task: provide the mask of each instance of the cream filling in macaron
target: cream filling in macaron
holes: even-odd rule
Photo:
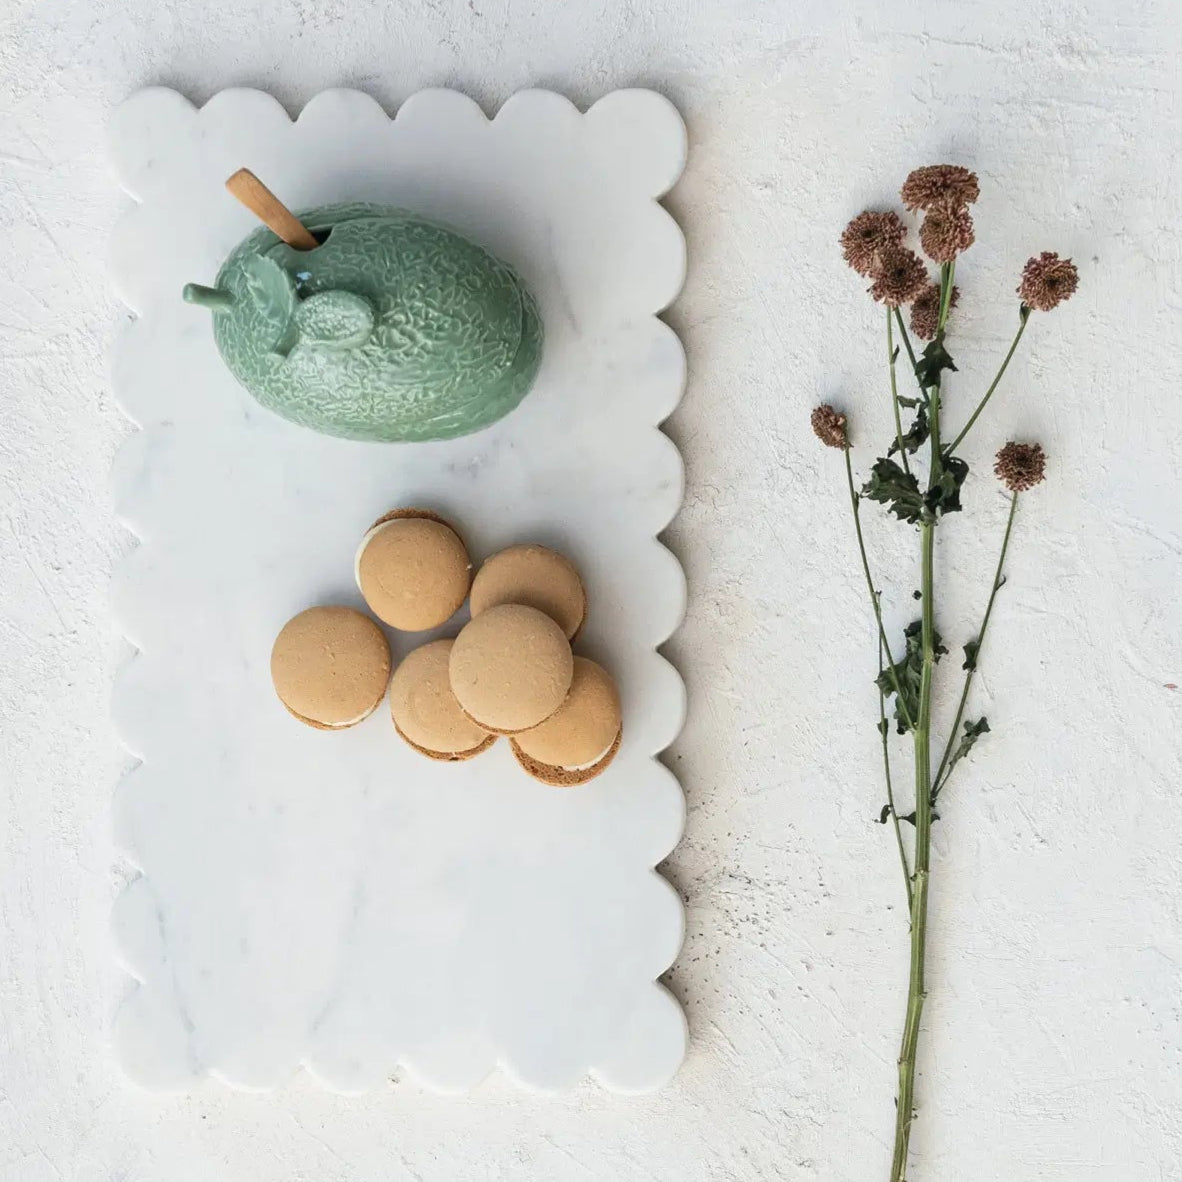
[[[553,765],[559,767],[565,771],[584,771],[594,767],[604,759],[611,751],[616,742],[614,737],[595,758],[583,763],[573,764],[565,764]]]
[[[354,575],[356,587],[361,590],[361,561],[363,553],[372,539],[395,522],[410,518],[421,517],[431,520],[439,520],[441,524],[446,524],[442,520],[426,513],[417,513],[413,511],[396,511],[399,516],[388,516],[378,521],[368,529],[362,538],[355,552],[354,563]]]
[[[359,590],[361,589],[361,578],[360,569],[362,555],[366,547],[373,538],[384,529],[391,524],[390,520],[378,522],[366,532],[356,550],[354,562],[354,571],[355,583]]]
[[[373,706],[353,718],[346,721],[339,721],[331,723],[320,723],[330,729],[344,729],[358,724],[374,713],[380,703],[376,702]]]

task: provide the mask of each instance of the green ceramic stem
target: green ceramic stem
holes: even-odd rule
[[[204,307],[213,311],[223,311],[233,307],[234,299],[231,293],[219,288],[213,288],[200,284],[190,283],[185,285],[182,294],[184,300],[188,303]]]

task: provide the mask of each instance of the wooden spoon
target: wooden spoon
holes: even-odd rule
[[[227,190],[253,213],[285,243],[297,250],[312,250],[320,244],[302,222],[248,169],[242,167],[225,182]]]

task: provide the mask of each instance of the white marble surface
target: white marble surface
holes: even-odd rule
[[[1182,811],[1177,806],[1182,671],[1181,400],[1182,180],[1176,151],[1182,9],[1124,0],[736,0],[728,5],[497,0],[90,0],[0,3],[0,353],[0,1177],[6,1182],[700,1182],[874,1182],[887,1176],[907,933],[891,836],[879,825],[872,636],[833,456],[819,451],[804,422],[819,398],[846,398],[865,433],[854,458],[863,471],[889,428],[880,317],[837,256],[839,228],[865,204],[889,202],[913,165],[949,158],[979,170],[978,242],[963,261],[953,410],[963,411],[1007,344],[1017,272],[1034,249],[1071,252],[1082,268],[1079,296],[1030,331],[966,457],[978,472],[970,505],[982,532],[948,529],[941,629],[961,643],[979,616],[1005,509],[984,472],[1007,433],[1043,440],[1053,472],[1021,517],[976,699],[994,724],[938,827],[914,1182],[1175,1182],[1182,1153],[1182,1115],[1175,1100],[1182,1042]],[[104,249],[124,203],[102,149],[111,110],[145,84],[174,85],[197,103],[235,84],[272,91],[292,116],[327,86],[360,87],[392,111],[423,86],[454,86],[491,114],[523,87],[545,85],[586,107],[619,86],[653,86],[673,99],[689,128],[688,168],[667,201],[689,240],[688,282],[667,316],[688,350],[689,388],[666,427],[686,461],[686,501],[665,536],[688,573],[687,618],[665,649],[689,686],[687,724],[667,755],[689,801],[685,835],[661,868],[686,900],[686,944],[664,981],[683,1003],[691,1031],[686,1060],[670,1084],[646,1097],[617,1096],[591,1080],[563,1093],[528,1093],[499,1072],[459,1102],[404,1080],[344,1098],[299,1072],[288,1086],[256,1096],[212,1083],[191,1094],[152,1094],[127,1083],[110,1048],[111,1021],[130,980],[111,955],[109,910],[133,871],[111,840],[111,791],[127,760],[109,726],[110,683],[128,648],[110,623],[110,572],[134,541],[113,517],[107,483],[113,454],[133,429],[111,398],[110,339],[127,314],[109,292]],[[906,622],[915,542],[869,516],[876,563],[897,573],[888,622]]]
[[[115,577],[116,618],[139,651],[119,676],[112,708],[123,740],[142,763],[121,782],[115,805],[117,838],[142,873],[115,903],[114,934],[125,962],[140,983],[116,1017],[117,1052],[131,1077],[149,1086],[189,1087],[204,1073],[245,1088],[277,1087],[301,1064],[333,1090],[355,1092],[379,1085],[399,1067],[439,1091],[470,1089],[499,1065],[519,1082],[542,1089],[570,1086],[588,1072],[616,1091],[644,1091],[669,1081],[685,1052],[682,1010],[656,979],[673,962],[683,935],[682,903],[653,870],[682,832],[683,794],[658,758],[684,721],[684,686],[656,647],[675,630],[686,605],[682,569],[656,538],[682,500],[681,458],[659,428],[684,390],[685,359],[675,334],[656,317],[682,286],[686,259],[681,231],[655,200],[675,183],[685,160],[685,127],[667,99],[647,90],[613,92],[585,113],[550,91],[518,93],[490,121],[470,98],[442,89],[412,95],[392,119],[366,94],[340,89],[315,97],[294,121],[262,91],[223,91],[198,110],[173,90],[153,89],[134,96],[113,115],[110,148],[124,186],[138,202],[117,227],[112,268],[117,287],[137,314],[116,345],[115,392],[140,428],[115,461],[116,509],[141,541]],[[547,329],[543,369],[523,406],[476,436],[432,444],[390,445],[343,442],[291,425],[253,403],[220,362],[207,313],[179,302],[185,280],[208,281],[253,221],[221,185],[239,166],[250,165],[295,210],[341,199],[405,206],[456,227],[513,265],[536,296]],[[384,706],[360,726],[333,736],[299,726],[272,694],[268,668],[271,641],[287,618],[315,602],[362,604],[353,583],[353,555],[362,533],[389,507],[429,506],[460,526],[477,559],[516,541],[545,541],[571,556],[584,574],[591,609],[578,647],[615,671],[625,712],[624,745],[607,773],[579,791],[556,792],[527,778],[502,742],[484,757],[449,767],[422,758],[396,737]],[[424,637],[391,634],[396,660]]]

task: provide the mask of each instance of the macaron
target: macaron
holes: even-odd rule
[[[452,761],[466,760],[486,750],[496,739],[463,712],[451,689],[449,679],[449,659],[454,640],[444,639],[428,643],[410,652],[397,667],[390,683],[390,706],[394,727],[403,740],[418,752],[433,759]]]
[[[584,657],[575,657],[572,682],[567,698],[555,713],[535,728],[515,736],[511,741],[511,748],[520,765],[533,777],[549,785],[563,787],[583,784],[601,774],[611,763],[619,748],[622,732],[621,709],[618,691],[610,675],[598,664]]]
[[[509,603],[525,604],[542,611],[560,625],[568,639],[573,639],[583,623],[587,609],[586,592],[577,569],[565,556],[536,543],[511,546],[490,557],[478,571],[471,587],[471,612],[474,617],[493,606]]]
[[[461,537],[449,523],[427,510],[401,508],[383,516],[367,531],[358,548],[355,560],[355,580],[368,606],[379,619],[398,630],[421,631],[443,624],[458,610],[467,596],[471,582],[471,562]]]
[[[570,646],[562,629],[545,613],[528,605],[504,604],[489,608],[466,624],[456,638],[449,657],[449,674],[452,690],[465,713],[488,731],[510,735],[533,728],[560,708],[571,685],[574,664]]]
[[[373,712],[385,694],[390,675],[391,657],[386,637],[378,625],[362,613],[343,606],[319,606],[301,612],[282,628],[273,646],[270,665],[273,684],[280,701],[298,720],[318,729],[343,729],[357,724]]]

